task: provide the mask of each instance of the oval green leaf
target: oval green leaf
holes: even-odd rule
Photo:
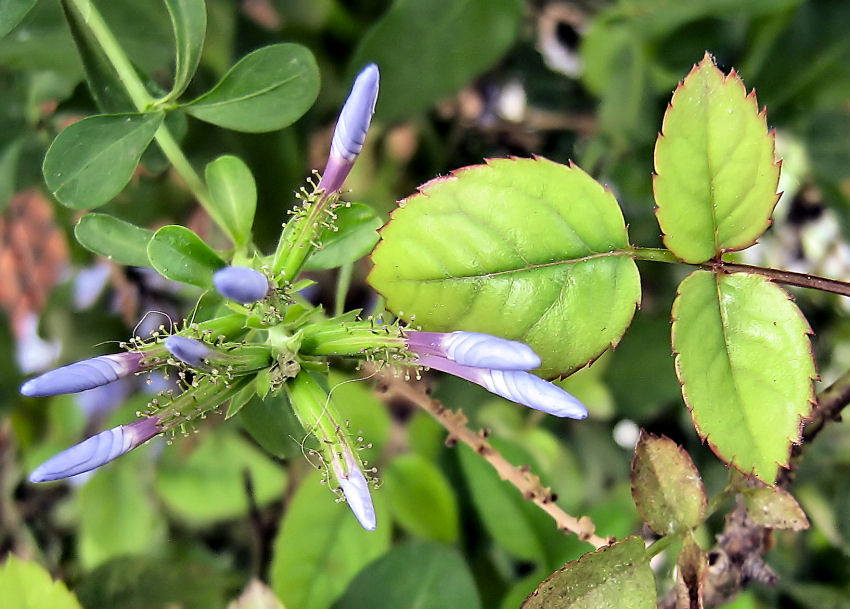
[[[779,487],[750,487],[741,490],[748,516],[758,525],[766,528],[798,531],[808,529],[810,525],[805,513],[795,498],[787,491]]]
[[[314,249],[304,266],[304,270],[320,270],[336,268],[356,261],[370,253],[379,239],[378,230],[383,223],[374,210],[367,205],[358,203],[349,203],[334,210],[337,218],[334,222],[335,229],[325,229],[320,236],[321,248]]]
[[[176,51],[174,86],[166,99],[174,99],[178,97],[185,91],[199,64],[206,31],[206,8],[204,0],[165,0],[165,4],[171,18]]]
[[[152,231],[139,227],[110,215],[97,213],[90,213],[80,218],[74,229],[74,233],[77,240],[81,245],[90,251],[119,264],[129,266],[146,267],[150,266],[147,253],[147,245],[153,235]]]
[[[381,71],[381,91],[376,110],[382,120],[391,121],[426,109],[442,98],[455,93],[477,76],[495,64],[514,42],[523,19],[523,2],[514,0],[396,0],[384,17],[366,33],[350,64],[352,72],[359,71],[368,62],[378,63]]]
[[[147,247],[147,254],[152,267],[166,278],[204,288],[212,288],[212,275],[226,264],[204,241],[188,228],[176,225],[161,227],[151,238]]]
[[[466,562],[457,549],[434,543],[419,541],[408,541],[397,546],[393,550],[363,569],[351,583],[343,597],[335,604],[335,609],[398,609],[402,607],[420,609],[479,609],[481,604],[473,577]],[[375,585],[380,582],[386,585]]]
[[[0,38],[6,35],[20,23],[37,2],[37,0],[5,0],[0,6]]]
[[[234,130],[246,132],[261,132],[277,130],[292,124],[310,108],[318,95],[319,85],[319,71],[312,53],[305,47],[296,44],[286,43],[263,47],[245,56],[227,72],[219,83],[210,91],[183,107],[186,111],[201,120]]]
[[[164,117],[162,113],[99,115],[86,118],[67,127],[54,139],[45,156],[42,169],[47,187],[61,204],[76,209],[89,209],[98,207],[108,202],[124,189],[132,176],[143,153],[153,138]]]
[[[288,506],[278,535],[274,543],[270,577],[272,588],[288,609],[327,609],[340,597],[349,583],[364,566],[384,553],[389,547],[392,527],[384,517],[379,493],[373,494],[378,514],[378,528],[370,532],[361,528],[346,503],[338,503],[326,484],[319,483],[321,477],[318,472],[303,479],[300,487]]]
[[[667,437],[657,437],[642,430],[635,452],[631,470],[631,489],[635,504],[649,526],[661,536],[673,534],[683,529],[696,527],[704,520],[707,503],[704,485],[688,453]]]
[[[68,590],[64,582],[60,581],[54,581],[49,573],[42,567],[36,563],[18,558],[14,553],[9,553],[0,567],[0,605],[6,609],[30,609],[40,607],[49,607],[53,609],[83,609],[74,594]]]
[[[385,468],[383,489],[385,489],[394,518],[403,528],[412,534],[435,541],[451,544],[456,541],[459,533],[459,516],[457,504],[453,490],[440,469],[432,462],[417,454],[409,454],[397,457]]]
[[[248,441],[226,430],[212,432],[208,431],[200,437],[197,445],[187,456],[184,451],[168,451],[167,457],[157,470],[155,487],[161,501],[184,522],[196,525],[207,525],[244,515],[254,502],[261,507],[280,497],[286,486],[287,477],[285,470],[275,463],[264,453]],[[246,476],[250,477],[252,493],[250,498],[246,489]]]
[[[791,444],[800,441],[802,419],[808,417],[815,397],[812,382],[816,373],[808,334],[810,330],[804,317],[786,292],[761,276],[741,273],[721,274],[697,270],[681,283],[673,308],[672,342],[676,357],[676,370],[697,431],[719,457],[747,474],[751,473],[768,484],[773,484],[779,467],[788,464]]]
[[[210,193],[211,205],[206,208],[218,225],[225,231],[236,246],[241,247],[250,242],[257,201],[257,192],[254,177],[247,165],[240,158],[230,155],[224,155],[206,165],[205,176]]]
[[[386,298],[389,309],[426,330],[443,331],[460,330],[484,332],[528,343],[544,361],[539,373],[550,377],[575,371],[618,342],[628,326],[640,297],[639,274],[633,261],[622,214],[613,195],[576,166],[567,167],[542,158],[489,160],[487,164],[457,171],[452,176],[431,181],[420,188],[419,193],[403,201],[381,233],[381,241],[372,256],[375,266],[367,280]]]
[[[701,263],[725,252],[750,247],[767,228],[778,196],[779,165],[774,158],[774,136],[768,133],[764,111],[760,113],[754,93],[747,95],[744,84],[734,70],[726,77],[707,54],[675,91],[664,117],[662,132],[656,141],[654,190],[658,218],[666,247],[686,262]]]
[[[578,560],[570,562],[543,582],[533,594],[529,596],[523,604],[521,609],[597,609],[603,607],[616,607],[620,609],[654,609],[656,605],[656,593],[654,576],[645,553],[644,540],[635,536],[622,541],[583,556]]]

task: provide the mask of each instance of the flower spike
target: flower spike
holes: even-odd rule
[[[481,333],[458,331],[447,333],[410,331],[406,333],[408,346],[411,350],[421,354],[437,355],[466,366],[504,370],[531,370],[541,365],[540,357],[526,344]]]
[[[347,445],[343,445],[342,456],[335,454],[332,461],[334,470],[348,505],[363,528],[369,531],[374,531],[377,526],[376,516],[367,480],[358,461]],[[341,463],[341,458],[344,458],[345,464]]]
[[[421,365],[452,374],[478,384],[495,394],[530,408],[556,416],[583,419],[587,417],[587,409],[578,399],[555,385],[528,372],[520,370],[503,370],[466,366],[442,357],[431,355],[421,355],[418,360]]]
[[[141,361],[145,355],[137,352],[122,353],[95,357],[70,364],[47,372],[26,382],[21,386],[20,391],[23,395],[31,397],[42,397],[68,393],[75,393],[111,383],[121,378],[142,370]]]
[[[210,349],[203,343],[197,340],[178,335],[172,335],[165,339],[164,345],[170,354],[182,362],[190,366],[196,367],[200,367],[204,364],[203,360],[210,354]]]
[[[220,269],[213,275],[213,282],[216,289],[223,297],[246,304],[261,300],[266,297],[269,291],[269,283],[267,278],[260,272],[247,267],[231,266]]]
[[[135,448],[160,433],[158,417],[148,417],[101,432],[53,457],[35,469],[29,476],[29,480],[34,483],[58,480],[89,471],[101,466]]]
[[[379,89],[379,70],[376,64],[369,64],[360,72],[355,81],[350,94],[344,105],[337,121],[332,140],[330,155],[323,175],[318,186],[328,195],[340,189],[361,150],[375,110]]]

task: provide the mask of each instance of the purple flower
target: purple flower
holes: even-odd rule
[[[376,64],[369,64],[360,72],[355,81],[350,94],[341,111],[334,131],[329,159],[318,187],[328,195],[340,189],[362,148],[374,112],[379,90],[379,70]]]
[[[541,365],[540,357],[526,344],[480,333],[459,331],[448,333],[409,331],[406,334],[409,348],[417,353],[440,356],[463,365],[481,368],[493,368],[503,370],[531,370]]]
[[[226,298],[243,303],[251,303],[264,299],[269,291],[269,282],[265,275],[258,271],[250,268],[237,266],[229,266],[217,271],[213,277],[213,282],[217,291]]]
[[[58,480],[92,470],[105,464],[133,449],[160,433],[160,429],[157,417],[148,417],[101,432],[70,448],[55,456],[39,466],[29,475],[29,480],[34,483]]]
[[[24,383],[19,391],[24,395],[32,397],[41,397],[67,393],[74,393],[111,383],[121,378],[140,371],[143,354],[136,351],[95,357],[49,371]]]
[[[201,341],[177,335],[168,336],[164,341],[164,345],[170,354],[182,362],[190,366],[196,367],[200,367],[204,365],[203,361],[210,353],[210,349]]]
[[[343,444],[341,454],[334,453],[332,459],[333,468],[348,505],[363,528],[369,531],[376,530],[377,523],[373,504],[367,480],[358,461],[354,456],[349,447]]]
[[[407,346],[417,356],[418,364],[449,373],[480,385],[493,393],[516,403],[560,417],[582,419],[587,416],[587,410],[579,400],[559,387],[526,371],[539,367],[541,359],[527,344],[478,333],[464,332],[443,333],[408,331],[406,335]]]

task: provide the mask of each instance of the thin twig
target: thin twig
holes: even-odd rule
[[[507,460],[486,440],[487,432],[475,432],[467,426],[468,420],[461,410],[452,411],[402,379],[387,374],[383,377],[386,383],[385,392],[388,397],[398,396],[418,405],[434,417],[449,433],[446,443],[451,445],[459,441],[467,445],[484,459],[496,470],[500,477],[514,485],[522,494],[525,499],[534,503],[553,518],[559,529],[566,533],[574,533],[582,540],[594,545],[596,549],[611,544],[612,540],[603,538],[595,534],[595,526],[589,517],[575,518],[558,506],[550,489],[543,486],[538,476],[530,472],[527,467],[518,467]]]

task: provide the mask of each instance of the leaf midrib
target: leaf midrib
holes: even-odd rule
[[[214,109],[231,104],[243,102],[258,97],[265,95],[277,89],[302,76],[304,72],[299,72],[286,79],[277,82],[261,89],[254,90],[247,94],[235,97],[230,97],[221,101],[207,102],[203,102],[203,97],[197,100],[188,107],[188,109]],[[212,96],[218,91],[215,89],[208,94]]]

